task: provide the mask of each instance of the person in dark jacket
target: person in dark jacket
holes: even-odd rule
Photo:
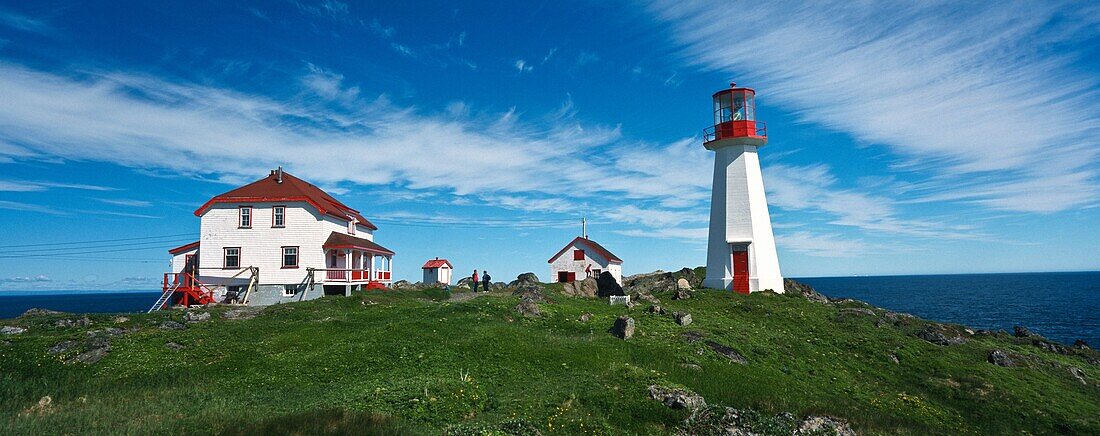
[[[491,278],[488,272],[487,271],[483,271],[482,279],[483,287],[482,285],[483,292],[488,292],[490,288]]]
[[[478,273],[476,269],[474,269],[471,278],[471,287],[473,292],[477,292],[478,291],[479,279]]]

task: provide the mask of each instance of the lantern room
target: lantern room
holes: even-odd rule
[[[709,146],[713,142],[725,139],[739,139],[736,143],[760,146],[767,142],[766,128],[764,123],[755,119],[755,92],[752,88],[737,87],[735,83],[731,83],[729,88],[713,94],[713,117],[714,125],[704,130],[704,144]]]

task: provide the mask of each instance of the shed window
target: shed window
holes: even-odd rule
[[[298,247],[294,246],[295,247],[282,247],[282,268],[298,268]]]
[[[578,249],[573,251],[573,260],[584,260],[585,258],[585,254],[584,250]]]
[[[296,294],[297,289],[297,285],[292,284],[288,284],[283,286],[283,295],[286,296],[292,296]]]
[[[272,226],[275,227],[280,227],[280,228],[285,226],[285,206],[273,206],[273,219]]]
[[[223,268],[240,268],[240,259],[241,251],[240,247],[228,247],[224,249],[224,257]]]
[[[249,206],[243,206],[239,208],[239,228],[251,228],[252,224],[252,208]]]

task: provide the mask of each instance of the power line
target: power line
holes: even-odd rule
[[[76,245],[130,241],[156,239],[193,235],[193,233],[182,233],[184,234],[163,235],[131,238],[111,239],[87,241],[73,242],[44,243],[13,245],[4,245],[0,246],[0,249],[9,248],[32,247],[48,246],[71,245]]]
[[[161,246],[140,247],[102,250],[84,251],[75,251],[61,254],[62,255],[78,255],[104,253],[150,250],[157,249],[165,249],[174,248],[174,245],[165,245]],[[15,258],[38,257],[56,257],[60,255],[52,252],[52,254],[0,254],[0,258]]]
[[[162,241],[150,241],[134,242],[118,244],[111,244],[91,245],[76,247],[61,247],[49,248],[25,249],[10,251],[0,250],[0,255],[13,254],[22,254],[44,252],[66,252],[72,250],[82,250],[104,248],[122,247],[139,246],[151,244],[180,243],[185,241],[189,241],[193,238],[175,238]]]

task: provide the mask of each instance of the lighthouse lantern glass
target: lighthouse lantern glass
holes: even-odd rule
[[[748,90],[740,89],[736,89],[728,92],[724,92],[719,94],[714,97],[714,120],[716,125],[732,121],[755,121],[755,116],[754,93]]]

